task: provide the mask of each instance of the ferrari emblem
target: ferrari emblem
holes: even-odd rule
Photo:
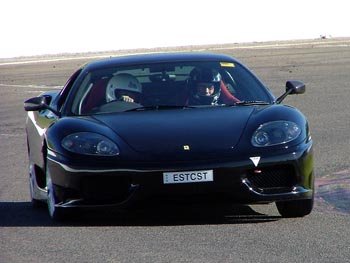
[[[190,146],[188,145],[183,145],[183,149],[186,151],[189,151],[190,150]]]

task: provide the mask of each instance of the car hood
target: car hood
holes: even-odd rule
[[[214,156],[218,153],[222,154],[232,152],[239,141],[249,118],[255,107],[221,107],[211,108],[201,108],[174,110],[140,111],[101,115],[95,115],[94,117],[105,125],[109,127],[131,147],[138,152],[147,153],[163,157],[186,152],[186,154],[200,155],[209,157],[209,155]]]

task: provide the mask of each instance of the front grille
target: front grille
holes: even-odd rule
[[[125,199],[128,195],[130,190],[131,182],[129,178],[125,176],[117,176],[119,177],[111,176],[90,176],[92,177],[87,177],[82,180],[81,193],[84,199],[88,201],[121,201]]]
[[[253,187],[265,189],[266,188],[290,188],[296,184],[296,177],[294,168],[291,166],[273,166],[275,167],[270,167],[252,170],[248,172],[247,177],[249,181]]]

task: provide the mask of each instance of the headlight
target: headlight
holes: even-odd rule
[[[254,133],[251,141],[253,146],[260,147],[270,146],[287,143],[297,138],[301,133],[301,129],[296,123],[288,121],[273,121],[261,125]]]
[[[88,132],[78,132],[80,133],[75,133],[67,136],[63,139],[61,143],[64,148],[69,151],[76,153],[89,155],[112,156],[119,154],[119,150],[116,144],[109,139],[99,134]]]

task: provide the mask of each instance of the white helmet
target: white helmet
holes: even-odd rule
[[[141,93],[142,91],[142,87],[137,78],[130,74],[126,73],[120,73],[110,79],[107,85],[106,92],[106,101],[108,102],[116,100],[116,90],[122,90],[129,91],[137,93]]]

